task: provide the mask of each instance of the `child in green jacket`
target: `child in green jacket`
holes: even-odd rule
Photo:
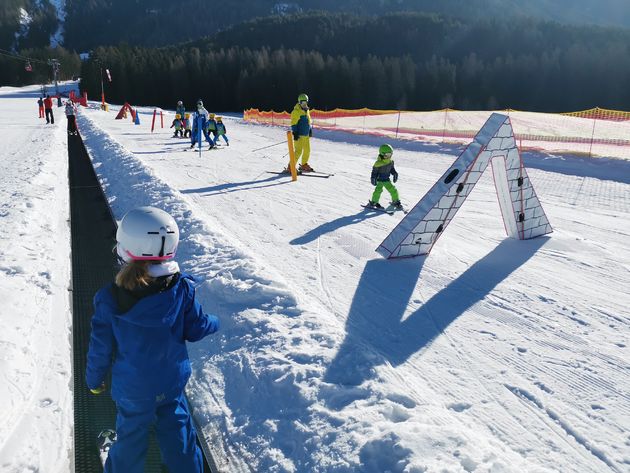
[[[366,206],[381,209],[384,207],[378,203],[384,187],[390,193],[392,201],[391,205],[396,208],[402,208],[397,189],[390,181],[390,174],[393,178],[394,184],[398,178],[398,174],[394,166],[394,161],[392,160],[393,148],[388,144],[384,144],[379,147],[379,154],[377,160],[373,166],[371,174],[371,182],[375,187],[372,197]]]

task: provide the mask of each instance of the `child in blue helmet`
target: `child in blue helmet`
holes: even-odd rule
[[[218,330],[219,322],[215,316],[205,314],[196,299],[191,277],[180,272],[174,258],[179,239],[179,230],[173,218],[164,211],[151,207],[141,207],[128,211],[117,230],[117,253],[123,264],[113,283],[99,290],[94,299],[95,312],[92,319],[92,330],[87,362],[86,381],[92,393],[98,394],[105,390],[105,379],[111,367],[112,375],[111,395],[117,406],[117,440],[111,448],[105,465],[105,473],[143,473],[150,425],[154,424],[163,459],[170,472],[203,473],[202,455],[196,443],[196,434],[183,391],[192,371],[185,342],[197,341]]]

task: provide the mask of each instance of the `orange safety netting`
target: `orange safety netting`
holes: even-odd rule
[[[630,120],[630,112],[621,111],[615,110],[604,109],[598,107],[590,109],[576,112],[566,112],[561,114],[564,115],[577,117],[600,120],[623,121]]]
[[[594,108],[589,110],[564,113],[540,113],[507,109],[499,112],[510,116],[516,138],[522,148],[554,152],[564,152],[604,156],[630,158],[630,112]],[[388,110],[376,110],[364,108],[355,110],[337,109],[330,111],[310,110],[315,128],[411,140],[434,141],[466,144],[473,138],[492,112],[488,111],[475,111],[467,112],[450,109],[420,112]],[[290,126],[290,113],[249,109],[244,112],[244,120],[257,123],[284,126]]]

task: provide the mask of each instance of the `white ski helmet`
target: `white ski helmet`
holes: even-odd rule
[[[166,212],[157,208],[147,206],[133,209],[126,213],[118,227],[116,235],[118,255],[126,262],[137,260],[162,261],[174,258],[179,240],[179,229],[174,219]]]

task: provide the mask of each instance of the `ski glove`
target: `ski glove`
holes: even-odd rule
[[[299,135],[295,132],[293,132],[293,137],[294,141],[297,141],[299,139]]]
[[[377,185],[377,181],[376,177],[372,177],[371,180],[371,184],[375,186]]]
[[[396,183],[398,179],[398,175],[397,173],[393,175],[393,182]]]
[[[312,127],[309,131],[309,137],[312,137],[313,136]]]
[[[91,393],[95,395],[98,395],[104,392],[106,389],[106,387],[104,381],[100,386],[94,389],[90,389]]]

